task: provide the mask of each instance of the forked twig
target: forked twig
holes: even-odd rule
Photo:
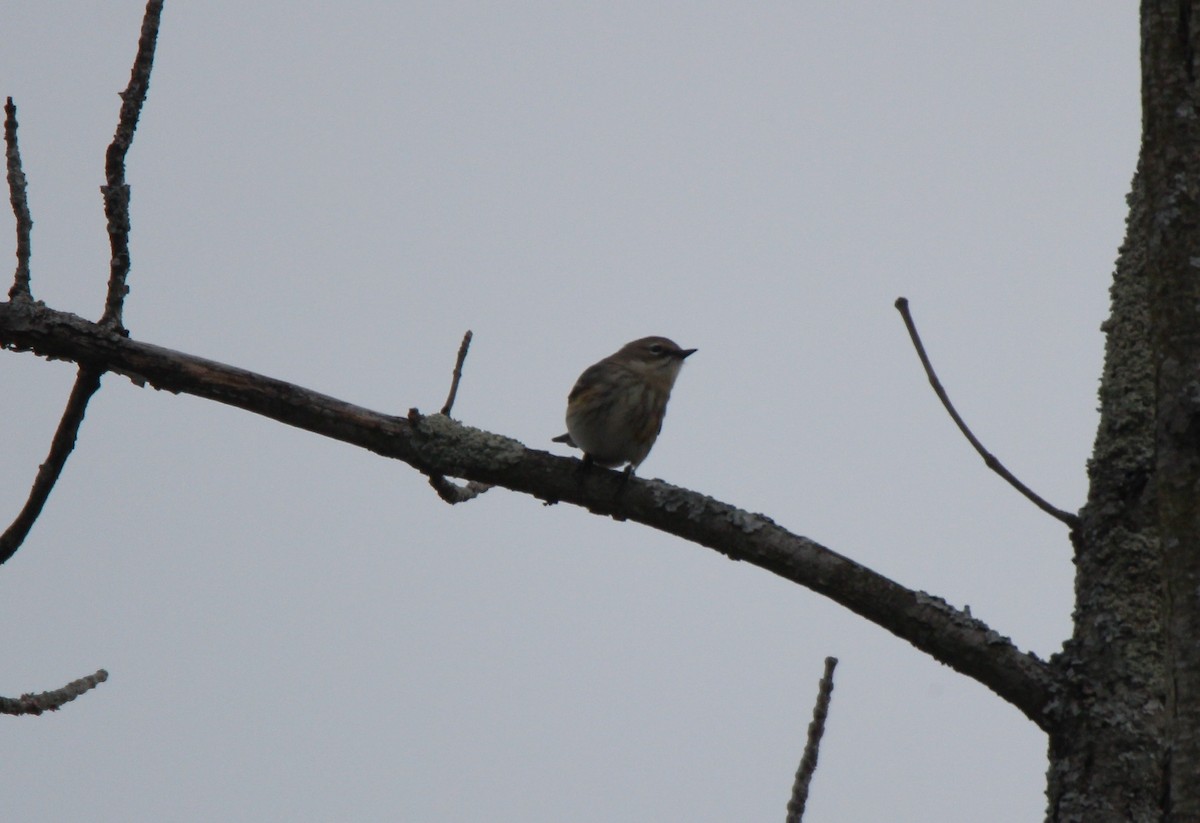
[[[163,0],[149,0],[146,7],[138,47],[128,86],[121,94],[122,102],[118,125],[106,155],[106,185],[101,187],[111,248],[110,273],[105,308],[99,324],[119,329],[123,328],[123,302],[128,290],[126,281],[130,267],[129,241],[130,221],[129,209],[130,189],[125,180],[125,159],[132,142],[139,115],[147,94],[163,4]]]
[[[812,777],[817,765],[820,741],[823,735],[833,688],[833,673],[838,661],[831,656],[825,659],[824,673],[820,681],[817,699],[813,712],[813,718],[809,725],[806,745],[794,781],[791,797],[787,806],[787,823],[798,823],[802,820]]]
[[[108,672],[102,669],[95,673],[72,682],[59,689],[38,694],[25,694],[18,698],[0,697],[0,714],[17,715],[39,715],[46,711],[54,711],[108,679]]]
[[[447,399],[441,410],[441,414],[449,416],[455,401],[462,374],[462,369],[473,334],[468,329],[464,335],[458,351],[455,366],[453,372],[451,385]]]
[[[75,383],[54,436],[45,462],[40,466],[25,504],[17,516],[0,537],[0,565],[8,561],[15,553],[26,538],[62,472],[68,457],[74,447],[79,429],[83,421],[86,408],[91,397],[99,388],[102,371],[86,366],[80,366]]]
[[[13,284],[8,293],[10,299],[32,299],[30,284],[31,231],[32,221],[27,199],[26,180],[22,167],[17,138],[16,108],[11,97],[7,97],[5,108],[5,122],[4,131],[6,152],[7,179],[11,204],[16,220],[16,250],[17,264]]]
[[[954,407],[937,377],[921,341],[908,307],[907,298],[899,297],[895,302],[895,306],[902,316],[910,337],[933,389],[959,429],[984,460],[985,464],[1041,509],[1070,527],[1075,528],[1079,521],[1077,516],[1054,506],[1033,491],[1012,474],[999,460],[986,449],[967,426]]]
[[[122,95],[123,102],[117,130],[106,156],[106,184],[103,188],[112,255],[106,307],[100,324],[121,329],[121,312],[129,267],[128,243],[129,223],[129,189],[124,179],[124,163],[147,90],[163,0],[149,0],[129,85]],[[99,388],[102,369],[80,366],[75,383],[52,441],[47,459],[39,468],[25,505],[0,537],[0,565],[11,558],[23,543],[40,514],[72,451],[90,399]],[[29,232],[32,225],[17,145],[15,108],[10,97],[5,106],[6,154],[10,195],[18,226],[18,267],[10,298],[30,298],[29,253]]]
[[[129,187],[125,181],[125,161],[148,89],[163,0],[148,0],[129,85],[123,93],[118,126],[106,154],[106,185],[102,187],[111,248],[110,271],[106,301],[100,325],[108,328],[123,329],[121,316],[129,266]],[[104,369],[82,364],[54,436],[46,461],[40,466],[25,505],[0,538],[0,565],[10,559],[22,544],[40,514],[73,449],[91,396],[98,390]],[[17,221],[17,270],[9,298],[31,300],[29,260],[32,219],[28,208],[25,177],[22,171],[16,137],[16,109],[10,97],[5,105],[5,131],[7,174],[10,198]],[[104,669],[56,690],[14,698],[0,698],[0,713],[39,715],[59,708],[108,678]]]

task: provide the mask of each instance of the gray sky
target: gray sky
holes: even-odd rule
[[[462,331],[476,332],[455,416],[556,452],[566,394],[580,370],[634,337],[659,333],[698,350],[678,381],[663,434],[641,471],[760,512],[908,586],[939,594],[1045,658],[1069,635],[1073,572],[1066,532],[985,469],[930,393],[892,301],[906,295],[945,385],[977,434],[1020,477],[1063,509],[1084,501],[1110,271],[1120,241],[1139,128],[1136,7],[1115,3],[641,3],[167,3],[149,99],[130,157],[133,267],[125,319],[134,337],[277,376],[384,412],[441,406]],[[5,820],[723,821],[781,819],[825,655],[842,661],[806,821],[1038,820],[1044,811],[1045,736],[1001,699],[814,593],[676,538],[499,490],[451,509],[409,467],[215,404],[140,388],[111,375],[90,408],[77,451],[29,541],[0,572],[0,694],[46,689],[107,666],[110,681],[52,717],[4,719]],[[138,1],[0,4],[0,93],[15,97],[34,220],[34,294],[52,306],[98,318],[109,259],[98,187],[143,12]],[[1,519],[15,515],[46,449],[75,370],[69,365],[2,353]],[[0,244],[11,263],[11,220]]]

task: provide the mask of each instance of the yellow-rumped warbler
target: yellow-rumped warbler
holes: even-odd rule
[[[626,474],[631,473],[647,456],[660,432],[671,390],[685,359],[697,349],[682,349],[668,338],[651,336],[628,343],[615,353],[587,368],[580,376],[569,394],[566,415],[568,433],[552,439],[582,449],[585,460],[610,469],[628,463]]]

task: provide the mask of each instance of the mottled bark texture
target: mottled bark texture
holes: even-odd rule
[[[1050,732],[1049,819],[1053,821],[1146,821],[1178,823],[1200,821],[1200,517],[1200,167],[1196,51],[1200,2],[1143,2],[1142,7],[1143,144],[1132,191],[1126,237],[1114,278],[1101,397],[1101,422],[1090,467],[1091,491],[1075,538],[1077,573],[1074,636],[1053,663],[1063,676],[1063,698]]]
[[[1200,107],[1197,92],[1197,54],[1200,2],[1143,5],[1143,145],[1141,163],[1147,210],[1143,224],[1156,383],[1155,468],[1154,492],[1163,569],[1165,614],[1167,762],[1163,810],[1170,821],[1200,821],[1200,614],[1200,288]]]

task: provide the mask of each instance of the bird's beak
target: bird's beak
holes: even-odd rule
[[[677,355],[681,361],[697,351],[698,349],[693,348],[691,349],[683,349],[679,351]]]

